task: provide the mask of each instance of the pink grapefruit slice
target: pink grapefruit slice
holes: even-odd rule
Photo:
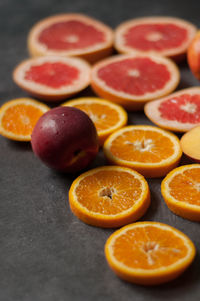
[[[194,87],[192,88],[184,89],[178,92],[174,93],[169,96],[153,101],[152,101],[145,105],[144,111],[147,117],[154,123],[160,127],[166,129],[178,132],[185,132],[200,124],[200,87]]]
[[[39,57],[25,60],[16,67],[13,73],[13,79],[18,86],[32,95],[44,100],[51,101],[57,101],[71,96],[79,92],[88,86],[90,82],[90,68],[89,64],[85,61],[81,59],[77,58],[71,58],[55,56],[42,56],[44,57]]]
[[[137,110],[142,109],[145,103],[149,101],[170,94],[177,86],[180,79],[180,74],[176,65],[170,60],[161,56],[149,55],[136,54],[132,55],[118,55],[103,60],[94,65],[92,69],[91,84],[94,91],[101,97],[117,103],[129,110]]]
[[[61,14],[46,18],[36,24],[31,30],[28,37],[28,46],[31,56],[51,55],[72,56],[77,56],[85,59],[92,63],[111,54],[113,47],[113,32],[111,28],[101,22],[87,16],[80,14]]]
[[[147,17],[143,18],[139,18],[127,21],[118,26],[115,32],[115,48],[121,53],[147,53],[160,55],[172,58],[178,60],[184,58],[188,47],[194,37],[196,33],[197,29],[193,24],[184,20],[178,18],[168,17]]]

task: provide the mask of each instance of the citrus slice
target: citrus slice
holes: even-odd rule
[[[142,109],[145,102],[164,96],[172,92],[178,84],[180,79],[180,74],[176,65],[170,60],[166,58],[157,56],[136,54],[138,55],[118,55],[103,60],[94,65],[92,72],[91,85],[95,92],[100,96],[122,105],[128,109],[133,110]]]
[[[49,110],[49,107],[39,102],[29,98],[18,98],[20,99],[15,99],[7,102],[3,104],[0,110],[0,134],[5,137],[13,140],[22,141],[30,141],[32,132],[34,127],[38,120],[43,114]]]
[[[94,62],[111,54],[113,45],[113,33],[112,29],[101,22],[82,14],[61,14],[46,18],[36,24],[31,30],[28,37],[28,46],[31,56],[51,55],[72,56],[77,56],[85,59],[90,62]]]
[[[104,144],[103,150],[106,157],[110,163],[117,165],[131,167],[147,177],[161,177],[167,174],[172,169],[177,166],[180,160],[182,153],[179,140],[174,134],[153,126],[139,125],[135,126],[127,126],[110,135]]]
[[[72,212],[81,220],[92,225],[107,228],[118,227],[136,220],[140,218],[146,211],[150,203],[150,194],[148,184],[142,175],[128,168],[115,166],[105,166],[96,168],[82,174],[73,182],[69,191],[69,201]]]
[[[161,187],[161,191],[164,199],[169,209],[178,215],[184,218],[195,221],[200,221],[200,164],[190,164],[192,165],[187,165],[179,167],[173,170],[166,176],[162,182]]]
[[[190,44],[187,51],[187,61],[190,69],[194,75],[199,81],[200,79],[200,31],[199,29],[194,38]]]
[[[79,92],[84,89],[89,85],[90,81],[90,67],[88,63],[78,58],[68,58],[56,56],[44,56],[25,60],[16,67],[13,73],[13,78],[16,84],[29,93],[39,98],[49,101],[55,101],[59,100],[64,99]]]
[[[193,242],[184,234],[180,231],[168,225],[156,222],[138,222],[124,227],[114,232],[108,239],[105,245],[105,253],[108,264],[119,277],[127,281],[144,285],[155,285],[170,281],[179,276],[192,262],[195,256],[196,251]]]
[[[185,55],[188,47],[194,37],[196,33],[197,29],[194,25],[184,20],[176,18],[170,17],[146,17],[144,18],[139,18],[127,21],[118,26],[115,32],[115,46],[117,50],[121,53],[148,53],[165,56],[178,60],[182,59]]]
[[[183,153],[191,159],[197,162],[198,163],[200,163],[200,125],[195,127],[186,133],[181,137],[180,143]]]
[[[161,127],[170,130],[178,132],[183,132],[187,131],[196,126],[200,123],[200,87],[194,87],[192,88],[188,88],[172,94],[170,96],[147,103],[144,108],[144,111],[146,115],[152,122]]]
[[[106,100],[94,97],[83,97],[78,99],[74,99],[63,104],[65,106],[72,106],[82,110],[91,118],[95,125],[99,139],[100,146],[102,145],[108,136],[115,131],[126,125],[128,117],[126,111],[122,107],[111,102]]]

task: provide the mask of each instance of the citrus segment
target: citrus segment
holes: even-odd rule
[[[159,126],[163,128],[179,132],[184,132],[189,130],[199,124],[200,124],[200,87],[194,87],[192,88],[188,88],[172,94],[164,98],[152,101],[146,104],[144,108],[144,112],[150,120]]]
[[[141,126],[128,126],[121,129],[109,136],[104,145],[104,154],[111,163],[132,168],[136,170],[147,177],[162,177],[169,171],[178,165],[180,159],[182,154],[178,138],[174,135],[161,129],[151,126],[139,125]]]
[[[148,184],[142,175],[128,168],[113,166],[104,166],[89,171],[79,176],[72,184],[69,193],[69,199],[71,210],[78,218],[87,223],[95,226],[106,227],[118,227],[140,218],[146,211],[150,203],[150,194]]]
[[[56,56],[44,56],[25,60],[16,67],[13,73],[13,78],[16,84],[29,93],[47,101],[55,101],[63,99],[69,97],[74,94],[79,92],[84,89],[89,85],[90,81],[90,68],[89,64],[82,60],[77,58],[67,58]]]
[[[41,103],[31,99],[27,98],[18,98],[20,99],[15,99],[7,102],[2,105],[0,112],[0,134],[7,138],[14,140],[23,141],[30,141],[32,132],[35,125],[38,120],[45,112],[49,110],[49,107]]]
[[[165,201],[170,210],[179,215],[185,218],[196,221],[200,221],[200,164],[193,164],[191,165],[187,165],[179,167],[170,172],[165,178],[162,182],[161,189],[162,194]]]
[[[168,225],[155,222],[138,222],[124,227],[114,232],[108,239],[105,246],[105,254],[109,265],[118,276],[127,281],[144,285],[155,285],[167,282],[177,277],[190,265],[194,258],[196,253],[194,244],[192,242],[187,236],[178,230]]]
[[[74,99],[63,104],[65,106],[72,106],[84,111],[91,118],[94,123],[97,130],[100,145],[102,145],[108,136],[115,131],[120,128],[126,125],[128,117],[126,111],[120,106],[109,101],[103,99],[92,97],[83,97],[78,99]]]
[[[121,53],[153,53],[153,54],[165,56],[173,58],[177,60],[183,58],[183,54],[185,54],[189,45],[196,33],[197,29],[194,25],[184,20],[176,18],[166,17],[147,17],[145,18],[140,18],[127,21],[118,26],[115,32],[115,46],[117,50]]]
[[[28,45],[30,53],[34,56],[47,55],[76,56],[86,59],[90,62],[94,62],[109,55],[112,51],[113,39],[113,33],[112,29],[101,22],[87,16],[80,14],[61,14],[46,18],[36,24],[31,30],[28,37]]]
[[[179,82],[180,76],[178,69],[173,62],[165,58],[149,55],[119,55],[104,60],[98,63],[93,67],[91,83],[93,89],[100,96],[120,104],[130,110],[135,110],[143,108],[144,103],[150,100],[155,99],[168,94],[174,90]]]

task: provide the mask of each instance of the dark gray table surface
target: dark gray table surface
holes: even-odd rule
[[[143,287],[127,283],[117,278],[108,267],[104,257],[104,243],[114,229],[107,230],[89,226],[81,222],[71,213],[67,199],[68,189],[75,176],[63,175],[47,168],[34,156],[29,143],[16,143],[0,137],[0,242],[0,301],[63,301],[67,300],[84,301],[132,300],[136,301],[149,300],[170,300],[195,301],[200,300],[200,230],[199,223],[191,222],[173,214],[168,210],[161,196],[160,189],[161,178],[148,180],[151,190],[152,202],[148,211],[142,219],[164,222],[180,229],[192,239],[197,248],[197,256],[190,268],[178,279],[170,283],[157,287]],[[35,22],[49,15],[64,12],[81,12],[102,20],[113,28],[123,21],[131,18],[150,15],[167,15],[180,17],[190,21],[200,27],[200,2],[192,0],[188,1],[178,0],[169,1],[141,0],[136,1],[130,0],[117,1],[111,0],[56,0],[0,0],[0,104],[17,97],[28,96],[13,83],[11,75],[13,69],[19,62],[27,57],[26,40],[28,31]],[[180,64],[181,74],[181,82],[178,89],[199,85],[189,70],[186,62]],[[142,112],[129,113],[129,124],[151,124]],[[90,167],[102,165],[106,163],[101,151]],[[89,88],[80,95],[93,95]],[[190,162],[183,157],[181,164]]]

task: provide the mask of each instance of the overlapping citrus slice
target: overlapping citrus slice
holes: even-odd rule
[[[194,258],[196,253],[194,244],[192,242],[187,236],[180,231],[168,225],[156,222],[138,222],[124,227],[114,232],[108,239],[105,246],[105,254],[109,265],[118,276],[127,281],[144,285],[155,285],[167,282],[179,276],[190,265]]]
[[[103,60],[94,65],[92,70],[91,85],[93,89],[99,96],[117,103],[130,110],[141,110],[146,102],[170,94],[177,86],[180,79],[180,74],[176,65],[170,60],[161,56],[151,55],[133,54],[131,55],[118,55]]]
[[[166,97],[156,100],[150,102],[145,105],[144,110],[145,113],[149,119],[160,127],[178,132],[183,132],[187,131],[196,126],[200,123],[200,87],[191,87],[193,88],[188,88],[174,93]]]
[[[103,147],[104,153],[109,162],[113,164],[133,168],[142,174],[147,177],[161,177],[167,174],[172,169],[177,166],[181,157],[182,153],[179,140],[175,135],[171,133],[156,127],[143,125],[139,125],[135,126],[127,126],[111,134],[105,142]]]
[[[86,223],[96,226],[107,228],[110,227],[118,227],[139,219],[146,211],[150,203],[150,194],[148,184],[142,175],[128,168],[115,166],[104,166],[102,167],[96,168],[82,174],[73,182],[69,191],[69,201],[72,212],[80,219]]]
[[[121,53],[152,53],[158,55],[166,56],[174,59],[179,60],[183,58],[187,50],[187,49],[196,33],[197,29],[193,24],[184,20],[178,18],[168,17],[157,17],[152,17],[138,18],[124,22],[118,26],[115,32],[115,46],[117,50]]]
[[[101,22],[85,15],[81,14],[77,14],[62,14],[49,17],[42,20],[33,26],[28,37],[28,47],[31,55],[36,56],[46,55],[77,56],[85,59],[90,62],[94,62],[108,55],[112,52],[113,40],[113,33],[112,29]]]
[[[81,59],[77,58],[66,57],[52,56],[43,56],[25,60],[19,64],[15,69],[13,73],[13,79],[18,86],[32,95],[44,100],[51,101],[58,101],[69,97],[83,90],[89,85],[90,81],[90,68],[89,64],[85,61]]]
[[[102,99],[94,97],[83,97],[78,99],[74,99],[66,102],[62,105],[67,106],[72,106],[82,110],[91,118],[94,123],[96,127],[100,145],[102,145],[107,137],[112,133],[117,130],[126,125],[128,117],[126,111],[120,106],[109,101]]]
[[[38,120],[43,114],[49,110],[49,107],[39,102],[29,98],[18,98],[20,99],[15,99],[7,102],[3,104],[0,110],[0,134],[5,137],[13,140],[22,141],[30,141],[32,132],[35,125]]]
[[[176,214],[185,218],[195,221],[200,221],[200,164],[190,164],[192,165],[187,165],[179,167],[173,170],[166,176],[162,182],[161,187],[161,191],[164,199],[166,203],[170,210],[171,210]]]

